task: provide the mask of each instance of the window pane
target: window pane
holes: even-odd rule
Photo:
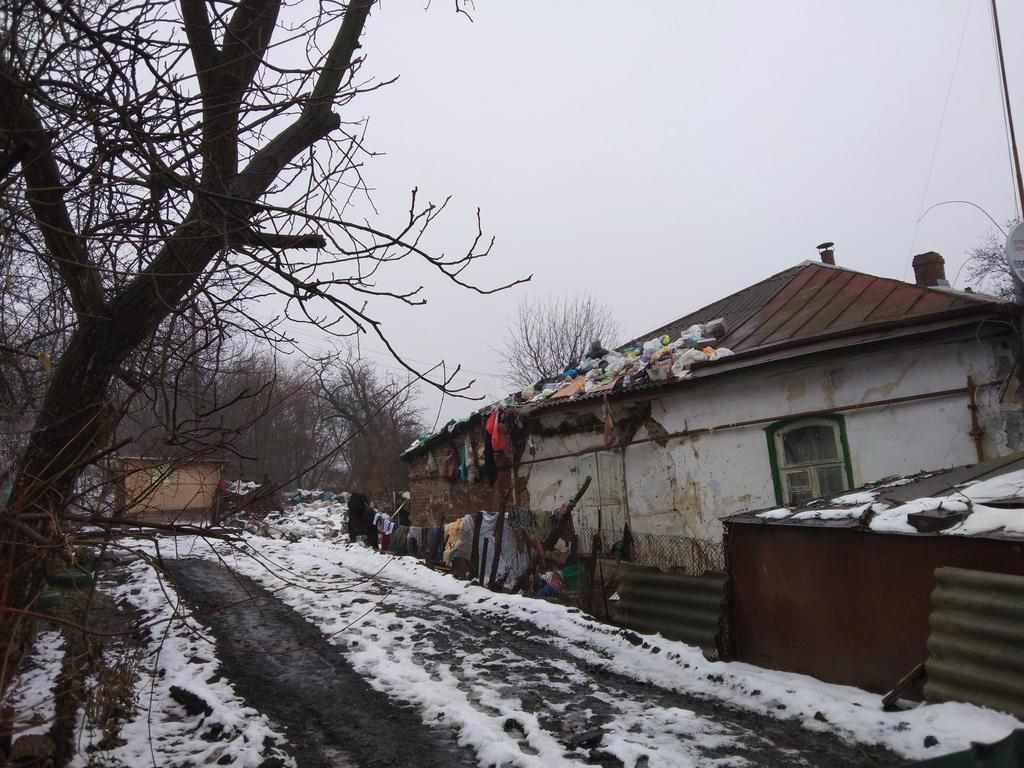
[[[819,486],[820,495],[825,496],[829,496],[837,494],[847,489],[845,473],[842,466],[838,465],[832,466],[824,466],[816,468],[816,472]]]
[[[783,461],[785,465],[790,465],[839,459],[834,427],[825,425],[811,425],[793,429],[783,434]]]
[[[800,505],[813,498],[815,494],[811,485],[811,477],[809,471],[796,471],[783,474],[785,483],[786,497],[786,503],[789,505]]]

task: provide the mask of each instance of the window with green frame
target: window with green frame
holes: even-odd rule
[[[844,420],[841,416],[826,416],[775,423],[766,430],[777,504],[796,507],[818,497],[835,495],[852,487],[853,480]]]

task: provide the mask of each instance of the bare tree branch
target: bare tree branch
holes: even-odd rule
[[[520,386],[527,386],[543,379],[559,375],[565,370],[578,364],[594,342],[608,345],[618,332],[611,311],[588,295],[572,299],[566,298],[535,302],[524,298],[507,333],[508,340],[502,352],[506,367],[506,376],[511,383]]]

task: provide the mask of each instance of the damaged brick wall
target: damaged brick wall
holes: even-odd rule
[[[437,527],[469,514],[474,514],[483,510],[498,510],[503,503],[508,509],[514,503],[511,490],[512,466],[510,457],[503,454],[495,454],[497,475],[493,483],[483,475],[482,467],[478,467],[476,481],[451,479],[452,472],[449,457],[452,447],[466,438],[464,432],[451,440],[433,445],[424,452],[409,459],[410,468],[409,483],[411,512],[410,519],[412,526]],[[519,478],[514,501],[519,506],[528,506],[526,478]],[[482,443],[482,428],[471,429],[470,437],[474,446]]]

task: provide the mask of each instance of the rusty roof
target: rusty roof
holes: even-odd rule
[[[723,317],[726,321],[728,333],[718,344],[738,353],[762,347],[886,322],[914,318],[926,319],[952,310],[990,306],[1001,301],[992,297],[940,288],[930,288],[821,263],[805,262],[775,275],[639,337],[639,342],[666,333],[674,337],[691,324]]]
[[[649,339],[667,334],[674,339],[693,324],[704,322],[717,318],[725,319],[728,328],[737,328],[761,309],[794,277],[803,269],[803,265],[798,265],[785,270],[688,314],[634,339],[622,346],[626,348],[642,344]]]
[[[868,334],[891,334],[935,321],[955,323],[975,321],[986,312],[1005,311],[1008,303],[995,297],[940,287],[927,287],[807,260],[637,337],[619,349],[641,345],[646,340],[666,335],[675,338],[691,325],[721,318],[726,322],[726,335],[715,343],[737,355],[715,362],[695,363],[693,377],[714,374],[750,357],[765,361],[779,350],[813,351],[814,344],[837,338]],[[509,406],[526,413],[613,395],[619,396],[677,384],[688,379],[671,379],[614,389],[601,388],[585,394],[580,387],[567,387],[548,399]],[[412,455],[445,433],[459,429],[460,423],[452,421],[437,434],[420,439],[402,455]]]

